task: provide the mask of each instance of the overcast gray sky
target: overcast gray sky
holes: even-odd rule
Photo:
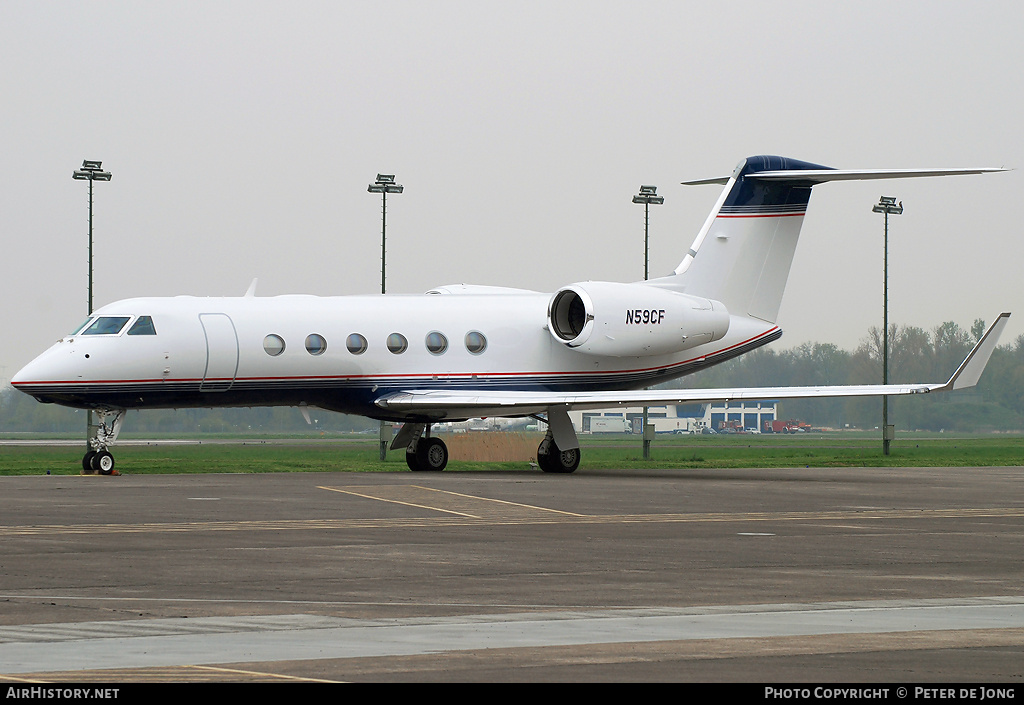
[[[827,184],[815,188],[780,316],[782,349],[813,340],[853,348],[882,317],[882,221],[870,208],[883,193],[903,200],[905,213],[891,222],[890,321],[929,327],[1015,311],[1003,342],[1024,333],[1019,204],[1024,179],[1021,119],[1024,100],[1024,4],[1017,2],[556,2],[184,2],[49,2],[6,0],[0,30],[3,154],[0,187],[3,334],[0,338],[0,378],[5,379],[85,317],[86,309],[87,184],[70,178],[83,159],[102,160],[114,180],[96,186],[95,305],[140,295],[241,295],[256,276],[259,293],[359,294],[379,291],[380,199],[365,190],[378,172],[396,174],[406,193],[388,200],[388,291],[411,293],[458,281],[549,290],[583,279],[627,281],[643,278],[643,212],[630,200],[641,184],[656,184],[666,203],[651,212],[651,275],[667,273],[677,265],[716,199],[720,186],[682,187],[681,180],[727,175],[743,156],[774,153],[840,168],[1010,166],[1018,170],[1003,174],[884,182]]]

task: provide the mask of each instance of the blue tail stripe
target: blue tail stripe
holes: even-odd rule
[[[821,170],[829,167],[778,156],[762,155],[747,158],[740,172],[736,183],[723,203],[719,213],[725,215],[784,214],[803,213],[810,199],[811,183],[796,181],[763,181],[744,177],[764,171]]]

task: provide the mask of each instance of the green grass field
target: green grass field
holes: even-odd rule
[[[960,436],[932,434],[907,434],[895,440],[888,458],[881,453],[881,443],[875,434],[859,433],[824,434],[659,437],[654,441],[650,460],[643,460],[640,439],[635,436],[581,436],[583,455],[581,469],[784,467],[992,466],[999,465],[1024,465],[1024,436],[1003,434]],[[157,441],[147,445],[117,445],[114,450],[120,474],[199,473],[333,472],[407,471],[403,451],[391,451],[383,464],[378,459],[375,435],[355,435],[342,438],[295,437],[255,439],[220,437],[191,438],[189,443]],[[0,445],[0,475],[80,474],[84,440],[81,446]],[[466,461],[453,458],[445,471],[526,470],[531,458],[512,461]],[[528,438],[529,448],[537,447],[533,435]],[[481,433],[482,445],[489,434]]]

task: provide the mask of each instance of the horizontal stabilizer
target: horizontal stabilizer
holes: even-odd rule
[[[747,177],[757,180],[782,181],[797,181],[816,184],[832,181],[865,180],[978,174],[1007,171],[1003,168],[960,168],[956,169],[908,169],[886,170],[882,169],[866,170],[842,170],[832,169],[810,170],[781,170],[752,173]]]
[[[820,169],[780,170],[753,172],[744,176],[756,180],[799,182],[810,184],[818,184],[830,181],[867,180],[938,176],[965,175],[1000,172],[1009,170],[1001,167],[985,167],[987,168],[923,169],[881,169],[859,170]],[[731,177],[718,177],[706,179],[685,181],[680,183],[687,186],[716,184],[721,185],[727,184]]]

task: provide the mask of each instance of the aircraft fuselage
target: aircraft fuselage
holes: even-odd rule
[[[725,338],[675,354],[623,357],[591,355],[560,344],[548,331],[548,307],[552,295],[525,291],[521,293],[320,297],[304,295],[220,298],[181,297],[128,299],[96,310],[89,322],[112,320],[121,327],[113,334],[84,329],[61,339],[17,375],[15,386],[42,401],[83,408],[175,408],[228,406],[306,405],[394,421],[419,417],[375,407],[373,401],[389,393],[409,389],[541,391],[637,389],[671,379],[730,358],[780,337],[781,331],[774,324],[733,316]],[[641,316],[636,325],[654,328],[665,325],[664,314]],[[142,317],[150,317],[152,331],[132,332]],[[623,309],[623,319],[636,311]]]

